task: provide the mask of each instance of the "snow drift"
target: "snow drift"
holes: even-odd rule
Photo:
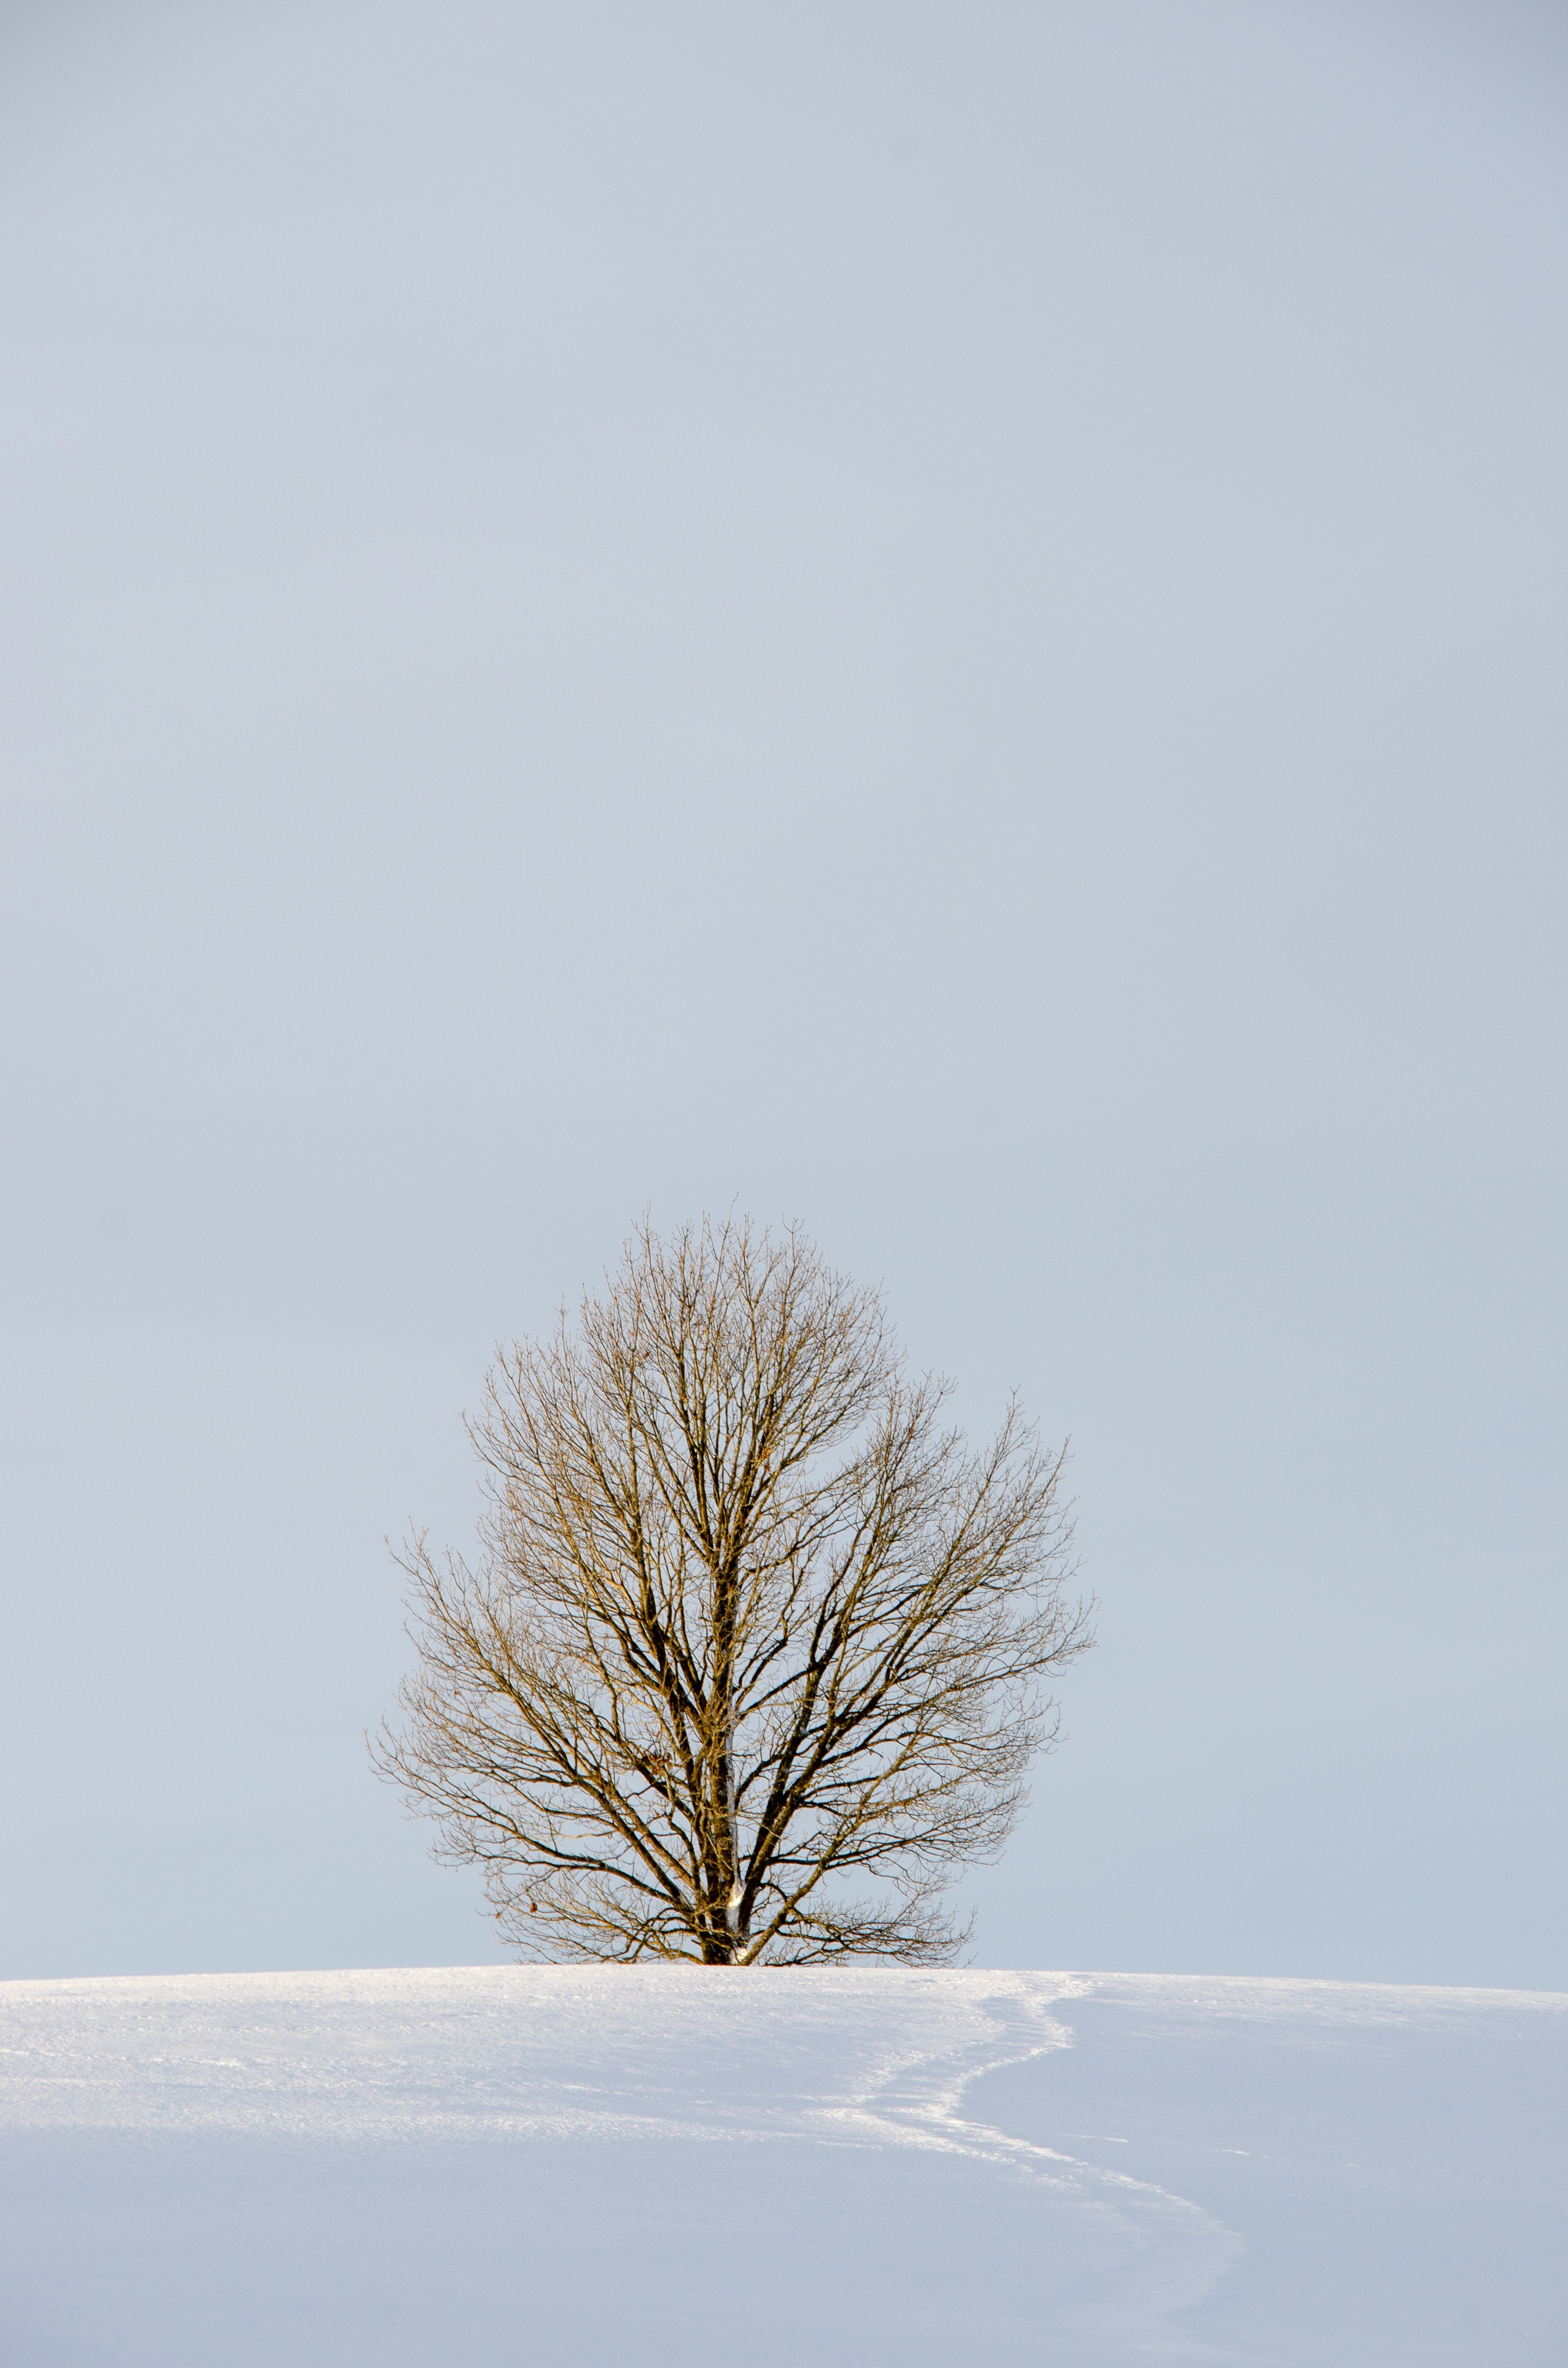
[[[1531,2368],[1568,2357],[1563,2129],[1568,2128],[1568,1997],[1300,1982],[972,1972],[493,1968],[0,1984],[0,2362],[15,2368],[226,2368],[644,2362],[1062,2363],[1181,2361],[1331,2368]]]

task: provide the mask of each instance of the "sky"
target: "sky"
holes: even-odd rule
[[[1071,1463],[1100,1646],[1063,1679],[1064,1738],[1004,1861],[973,1878],[977,1963],[1568,1987],[1563,1848],[1563,841],[1568,19],[1551,6],[1076,0],[1073,6],[403,5],[26,6],[0,9],[0,477],[5,1525],[0,1975],[495,1962],[477,1881],[437,1866],[363,1748],[410,1660],[387,1536],[470,1537],[478,1483],[461,1425],[498,1341],[542,1328],[614,1259],[630,1224],[733,1207],[801,1223],[835,1265],[882,1286],[913,1363],[953,1377],[960,1420],[983,1432],[1013,1387]]]

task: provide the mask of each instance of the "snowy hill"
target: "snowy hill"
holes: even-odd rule
[[[15,2368],[292,2368],[719,2360],[869,2363],[1211,2362],[1307,2368],[1530,2368],[1568,2360],[1568,1996],[1262,1981],[1040,1974],[494,1969],[0,1984],[0,2362]]]

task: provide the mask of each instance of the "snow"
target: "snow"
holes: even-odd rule
[[[1062,2363],[1201,2362],[1331,2368],[1526,2368],[1567,2359],[1568,1996],[1273,1981],[1034,1973],[500,1968],[0,1984],[0,2360],[6,2368],[270,2368],[637,2362]]]

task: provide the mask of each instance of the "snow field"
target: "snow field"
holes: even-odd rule
[[[0,1984],[0,2368],[427,2368],[471,2362],[677,2363],[715,2353],[753,2362],[1040,2362],[1067,2368],[1164,2361],[1310,2368],[1541,2368],[1568,2361],[1568,1997],[1272,1981],[973,1972],[489,1968]]]

